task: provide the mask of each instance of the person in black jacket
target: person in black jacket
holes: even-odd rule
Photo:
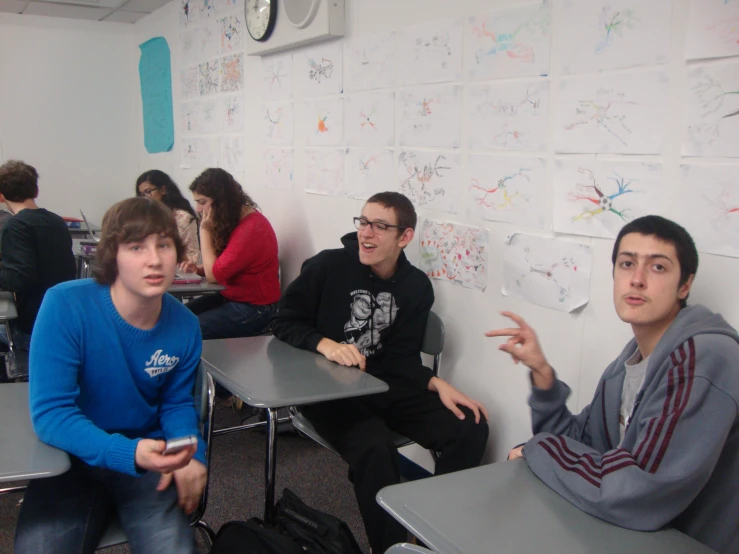
[[[0,166],[0,201],[6,204],[14,216],[7,221],[2,232],[2,267],[0,271],[0,289],[15,293],[18,318],[11,321],[11,330],[14,346],[28,351],[34,322],[46,291],[52,286],[75,278],[76,270],[71,237],[63,220],[60,216],[37,206],[35,200],[38,195],[38,175],[35,168],[21,161],[11,160]],[[8,340],[5,327],[0,325],[0,342],[7,344]]]
[[[361,217],[353,218],[358,231],[342,237],[343,249],[326,250],[305,261],[299,276],[287,289],[272,323],[274,336],[296,347],[319,352],[328,359],[345,366],[355,366],[385,381],[390,387],[385,393],[306,406],[302,409],[319,433],[333,445],[349,465],[349,477],[353,485],[373,553],[384,553],[391,545],[406,540],[405,530],[375,502],[375,497],[380,488],[400,482],[396,448],[393,443],[393,430],[440,454],[436,466],[437,475],[478,466],[485,450],[488,434],[486,408],[434,375],[422,364],[420,352],[426,322],[434,300],[434,293],[429,277],[409,263],[402,249],[413,239],[417,218],[412,203],[400,193],[384,192],[372,196],[364,206]]]

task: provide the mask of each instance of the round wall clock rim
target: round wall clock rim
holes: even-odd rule
[[[300,29],[307,27],[311,23],[315,16],[319,7],[321,0],[312,0],[312,3],[305,18],[301,21],[295,23],[289,16],[287,10],[285,6],[287,2],[282,2],[283,6],[282,7],[285,12],[286,18],[293,27]]]
[[[279,8],[278,0],[271,0],[270,5],[270,14],[266,29],[263,35],[259,38],[255,37],[252,34],[248,24],[248,17],[246,13],[248,9],[246,0],[244,3],[244,10],[245,26],[250,37],[257,42],[266,42],[272,34],[274,30],[276,20],[277,12]]]

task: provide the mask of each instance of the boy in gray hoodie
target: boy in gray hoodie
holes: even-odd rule
[[[699,305],[687,307],[686,302],[698,265],[698,255],[691,236],[678,224],[657,216],[645,216],[629,223],[621,229],[613,248],[614,304],[620,318],[631,325],[635,336],[602,375],[591,404],[574,416],[565,405],[571,389],[558,379],[543,354],[533,329],[514,313],[502,312],[519,326],[491,331],[486,335],[510,337],[499,348],[531,369],[532,393],[529,400],[534,437],[510,452],[509,459],[524,457],[532,471],[553,490],[584,511],[612,523],[635,530],[655,530],[669,524],[721,553],[739,553],[739,334],[720,316]]]

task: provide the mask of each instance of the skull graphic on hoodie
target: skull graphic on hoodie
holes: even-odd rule
[[[356,290],[352,292],[351,314],[349,321],[344,325],[345,343],[354,344],[362,355],[369,356],[381,351],[383,347],[380,341],[380,332],[391,325],[395,318],[398,308],[391,293],[387,292],[381,292],[375,298],[368,290]]]

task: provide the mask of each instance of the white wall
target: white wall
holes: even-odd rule
[[[497,351],[498,341],[484,338],[483,331],[507,324],[498,314],[505,309],[516,311],[535,327],[552,365],[573,390],[570,406],[576,409],[588,404],[599,376],[631,335],[629,327],[618,320],[613,309],[610,255],[612,240],[580,239],[592,246],[594,261],[589,304],[578,314],[564,314],[500,295],[502,276],[501,260],[503,239],[515,230],[543,234],[535,229],[491,222],[461,214],[454,216],[421,209],[419,215],[481,226],[490,229],[492,242],[487,289],[484,293],[434,281],[437,298],[435,308],[446,322],[448,335],[441,375],[486,404],[491,416],[491,443],[487,459],[501,459],[513,445],[530,437],[530,417],[526,402],[529,387],[526,372]],[[285,283],[295,277],[303,260],[322,249],[338,247],[340,236],[351,229],[351,217],[360,213],[362,202],[347,199],[304,194],[300,171],[305,132],[300,127],[301,97],[295,95],[295,147],[296,191],[277,191],[265,188],[262,175],[261,115],[262,91],[260,58],[245,58],[245,138],[247,146],[247,170],[241,182],[262,207],[277,231]],[[398,29],[423,21],[472,15],[499,7],[524,4],[529,1],[473,0],[346,0],[347,37]],[[666,142],[661,156],[625,157],[663,162],[666,182],[677,183],[686,69],[682,56],[687,15],[687,0],[675,0],[672,25],[672,53],[668,66],[670,89]],[[700,272],[690,299],[721,311],[733,326],[739,326],[739,290],[731,279],[739,270],[739,260],[702,254]],[[173,67],[177,68],[178,30],[173,2],[136,24],[136,44],[161,34],[168,39],[173,55]],[[139,148],[140,168],[156,167],[171,173],[184,190],[196,175],[196,171],[180,169],[176,142],[174,153],[149,157]],[[179,78],[174,72],[175,118],[178,122]],[[560,0],[555,0],[554,27],[555,41],[558,28]],[[418,261],[417,243],[408,247],[409,258]],[[674,198],[666,198],[666,215],[672,215]],[[558,52],[553,48],[551,68],[559,67]],[[556,105],[556,86],[551,89],[550,106]],[[551,147],[544,155],[551,161],[554,157]],[[560,77],[553,69],[551,79]]]
[[[99,223],[106,208],[123,197],[132,195],[137,163],[135,145],[142,140],[134,121],[141,118],[134,101],[138,83],[135,77],[137,57],[132,47],[132,25],[60,19],[0,13],[0,137],[3,159],[21,159],[36,167],[40,175],[39,204],[61,215],[78,216],[81,207],[91,220]]]

